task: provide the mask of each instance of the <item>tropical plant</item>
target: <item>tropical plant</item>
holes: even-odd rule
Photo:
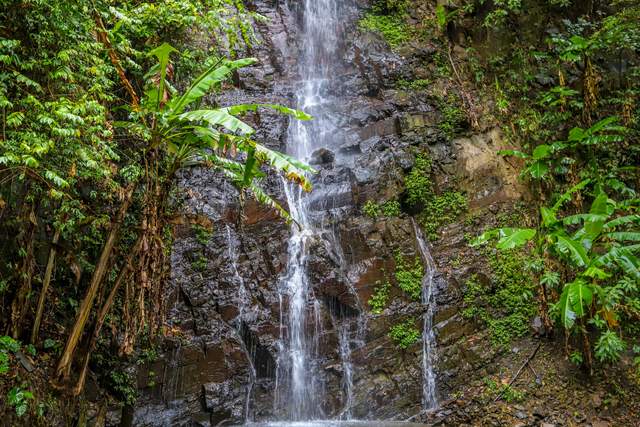
[[[75,392],[82,389],[90,356],[105,318],[114,302],[113,296],[130,270],[135,271],[140,289],[150,289],[151,297],[157,298],[157,291],[152,284],[162,282],[161,272],[151,266],[164,264],[164,248],[160,234],[164,231],[168,195],[177,171],[184,167],[203,166],[221,170],[242,193],[247,190],[259,201],[273,207],[286,219],[290,219],[289,214],[260,187],[259,182],[265,175],[261,166],[267,165],[285,174],[286,178],[298,184],[306,191],[310,191],[311,185],[305,174],[314,172],[312,168],[286,155],[266,148],[252,139],[255,130],[239,118],[241,114],[263,108],[269,108],[302,120],[311,119],[305,113],[275,104],[246,104],[220,108],[186,110],[229,77],[234,70],[257,62],[252,58],[233,61],[217,61],[198,77],[183,94],[178,94],[169,83],[170,55],[177,50],[166,43],[148,53],[157,59],[158,63],[147,76],[147,88],[139,103],[135,94],[131,95],[132,103],[124,107],[129,111],[129,120],[117,122],[116,126],[127,131],[140,147],[139,157],[144,169],[134,164],[132,168],[139,168],[137,172],[131,172],[115,219],[112,224],[58,365],[57,374],[63,380],[69,375],[74,354],[84,330],[99,290],[103,285],[115,243],[119,239],[121,225],[137,191],[144,190],[142,220],[145,225],[134,243],[106,302],[100,312],[90,347]],[[142,330],[132,325],[126,334],[123,349],[125,353],[131,352],[135,336]],[[134,256],[137,260],[135,269],[131,262]],[[144,324],[145,319],[137,319],[135,323]]]
[[[540,229],[522,228],[506,228],[489,230],[478,237],[472,244],[477,245],[483,244],[492,239],[497,239],[497,248],[502,250],[523,246],[538,236],[536,244],[541,252],[556,260],[550,264],[561,266],[561,271],[546,270],[540,281],[544,295],[548,295],[549,286],[558,288],[560,296],[551,309],[567,333],[577,332],[582,336],[584,360],[591,370],[591,345],[589,341],[588,324],[601,332],[595,354],[599,361],[610,362],[617,360],[626,345],[618,340],[623,321],[632,321],[640,317],[640,295],[638,287],[640,280],[640,261],[635,254],[640,250],[640,215],[636,214],[639,206],[637,199],[616,201],[608,197],[601,185],[594,185],[596,195],[588,212],[559,217],[558,213],[563,204],[589,184],[586,179],[562,195],[552,207],[541,207],[540,212]]]

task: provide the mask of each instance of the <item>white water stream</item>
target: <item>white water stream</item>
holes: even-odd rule
[[[433,330],[434,298],[433,300],[434,279],[436,268],[427,243],[422,231],[414,219],[412,217],[412,222],[418,245],[419,251],[425,267],[425,272],[422,283],[422,303],[426,308],[423,317],[423,327],[422,338],[423,350],[422,354],[423,388],[423,392],[422,403],[425,410],[432,410],[437,408],[436,383],[436,379],[434,370],[435,352],[435,335]]]

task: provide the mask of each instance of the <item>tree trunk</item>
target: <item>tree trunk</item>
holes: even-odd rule
[[[140,248],[140,237],[130,254],[126,262],[115,281],[113,286],[96,319],[96,323],[93,334],[89,343],[80,375],[72,394],[78,396],[82,391],[84,387],[89,361],[98,339],[105,320],[115,300],[115,297],[122,283],[126,278],[131,269],[133,258],[137,255]]]
[[[56,246],[58,243],[60,235],[60,230],[56,229],[53,239],[46,268],[42,287],[38,302],[37,311],[32,331],[30,343],[35,345],[37,340],[45,302],[48,289],[51,280],[56,254]]]
[[[94,301],[107,269],[109,259],[118,237],[121,226],[127,211],[131,203],[135,184],[131,183],[125,191],[124,199],[121,205],[102,250],[100,257],[93,274],[86,294],[81,304],[80,308],[76,321],[68,338],[62,355],[59,361],[56,371],[56,378],[63,381],[67,379],[71,368],[73,356],[76,348],[79,342],[92,309]]]

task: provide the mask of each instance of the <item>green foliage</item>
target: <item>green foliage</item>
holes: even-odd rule
[[[622,339],[613,331],[607,330],[601,334],[595,346],[595,356],[599,361],[607,363],[614,363],[619,361],[623,352],[626,350],[627,346],[626,342]]]
[[[587,213],[581,213],[558,218],[559,209],[573,196],[590,183],[584,180],[559,197],[554,207],[541,207],[541,227],[537,232],[543,236],[538,242],[544,252],[549,254],[571,272],[572,280],[561,285],[559,274],[547,271],[540,280],[545,286],[558,289],[561,295],[552,308],[552,312],[567,331],[582,331],[585,319],[601,332],[595,347],[596,358],[600,361],[611,363],[617,361],[627,344],[610,328],[617,326],[631,312],[638,313],[640,270],[640,261],[634,254],[637,250],[639,215],[629,215],[629,205],[637,211],[637,202],[615,201],[609,198],[600,185],[595,187],[598,191]],[[475,243],[479,244],[491,237],[501,237],[498,245],[500,249],[521,246],[535,237],[536,229],[499,229],[485,232]]]
[[[403,0],[383,0],[377,2],[371,10],[358,23],[360,29],[364,31],[372,31],[380,34],[391,47],[397,47],[407,42],[411,39],[411,32],[405,16],[406,12],[407,2]]]
[[[448,191],[438,195],[433,196],[426,204],[424,209],[420,215],[420,221],[428,235],[430,240],[437,240],[439,236],[437,233],[441,227],[452,223],[456,221],[458,217],[468,209],[468,201],[466,195],[457,191]]]
[[[18,417],[22,417],[27,411],[29,406],[29,401],[33,400],[34,396],[30,391],[24,390],[20,387],[14,387],[7,393],[7,403],[15,409],[15,412]]]
[[[206,246],[209,242],[212,235],[212,234],[211,230],[207,229],[207,228],[197,224],[192,226],[192,230],[195,232],[196,238],[196,239],[201,245]]]
[[[487,325],[491,334],[491,340],[494,345],[505,346],[514,339],[526,335],[529,331],[530,320],[536,312],[534,297],[534,285],[530,275],[525,267],[527,259],[526,255],[520,252],[511,250],[500,253],[488,253],[489,264],[493,273],[490,284],[482,283],[476,275],[472,275],[465,283],[463,298],[465,306],[461,314],[466,318],[479,320]]]
[[[191,264],[191,267],[196,271],[197,271],[201,272],[206,270],[208,264],[208,260],[203,254],[199,253],[196,258]]]
[[[415,257],[413,261],[405,259],[399,251],[395,255],[395,261],[396,265],[395,270],[395,278],[399,288],[403,290],[411,299],[418,301],[421,299],[422,289],[422,282],[424,275],[424,269],[420,257]]]
[[[363,213],[368,216],[374,219],[378,219],[380,217],[387,217],[387,218],[400,216],[401,212],[401,207],[399,202],[395,200],[391,200],[381,203],[377,203],[372,200],[368,200],[363,207]]]
[[[128,405],[134,405],[138,396],[135,378],[131,375],[125,372],[116,370],[109,373],[109,378],[110,380],[109,385],[118,396],[121,401]]]
[[[10,361],[9,354],[17,352],[20,348],[20,343],[12,338],[8,336],[0,336],[0,375],[7,373],[9,370],[9,365]]]
[[[441,194],[435,194],[432,181],[430,176],[432,172],[432,161],[426,153],[420,153],[416,156],[414,166],[405,179],[405,201],[411,210],[420,210],[419,219],[430,240],[437,240],[439,228],[455,221],[461,214],[467,210],[468,204],[467,198],[463,193],[456,191],[446,191]]]
[[[406,177],[404,182],[406,195],[406,202],[413,207],[422,205],[433,196],[433,184],[430,177],[432,170],[432,161],[430,157],[424,153],[421,153],[416,156],[414,166]]]
[[[414,344],[420,339],[421,333],[416,327],[416,319],[410,318],[403,322],[392,326],[389,332],[389,336],[398,348],[405,350]]]
[[[301,121],[311,119],[305,113],[275,104],[218,105],[213,97],[233,85],[233,77],[240,69],[257,63],[253,58],[237,59],[255,40],[251,23],[262,19],[237,0],[105,1],[62,0],[53,2],[5,0],[0,12],[3,29],[0,39],[0,197],[0,234],[17,238],[0,240],[0,294],[13,315],[0,319],[2,328],[27,337],[44,270],[43,258],[51,248],[59,248],[51,280],[56,302],[46,301],[43,324],[56,324],[48,329],[42,354],[34,354],[35,347],[24,347],[25,353],[48,359],[61,353],[66,338],[71,361],[77,361],[73,334],[65,338],[64,331],[79,330],[79,342],[87,339],[86,320],[97,317],[96,295],[106,296],[140,237],[140,249],[122,286],[137,296],[125,302],[123,293],[118,294],[109,317],[130,316],[129,325],[115,320],[104,334],[125,334],[126,340],[113,340],[133,347],[139,329],[156,332],[159,326],[162,286],[171,237],[169,219],[173,217],[175,175],[180,169],[197,166],[214,169],[235,185],[242,203],[248,195],[277,210],[284,219],[290,216],[261,186],[268,173],[278,172],[309,192],[311,167],[256,142],[256,130],[244,120],[265,108]],[[100,380],[113,385],[124,400],[133,401],[126,382],[119,376],[107,377]],[[0,340],[0,371],[7,371],[12,357],[11,341]],[[90,350],[92,364],[114,349]],[[196,238],[203,246],[209,238],[203,230],[196,230]],[[107,366],[114,373],[124,357]],[[131,354],[136,348],[120,348],[120,353]],[[194,267],[206,265],[200,257]],[[115,221],[122,210],[122,221]]]
[[[450,139],[452,139],[466,127],[467,119],[467,115],[461,107],[462,105],[460,98],[453,93],[449,93],[445,98],[441,98],[437,100],[438,108],[442,115],[442,119],[438,125],[438,126],[445,134]]]
[[[496,381],[491,378],[483,378],[485,383],[492,395],[496,395],[502,397],[506,402],[511,403],[519,402],[523,401],[525,397],[525,393],[516,389],[510,385],[506,384],[499,385]]]
[[[373,314],[381,314],[388,303],[391,286],[387,280],[384,284],[379,283],[381,282],[376,282],[376,286],[372,295],[368,302],[369,305]]]
[[[414,91],[419,91],[424,90],[430,87],[432,83],[430,80],[422,79],[413,80],[409,81],[401,79],[396,82],[396,86],[400,89]]]

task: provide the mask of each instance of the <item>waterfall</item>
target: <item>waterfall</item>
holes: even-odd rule
[[[237,335],[243,351],[249,365],[249,379],[247,387],[244,410],[244,418],[246,422],[250,420],[251,397],[256,380],[256,372],[253,360],[254,358],[252,352],[247,346],[243,338],[244,328],[246,328],[244,321],[244,317],[251,304],[251,297],[244,281],[238,270],[238,246],[239,242],[233,239],[231,228],[228,224],[226,227],[226,233],[228,248],[228,256],[231,264],[233,275],[233,283],[238,286],[238,314],[235,320],[235,326]]]
[[[308,202],[298,187],[285,183],[285,191],[290,212],[297,224],[293,225],[288,245],[288,266],[279,286],[281,315],[279,353],[277,362],[275,407],[285,410],[286,418],[293,420],[308,420],[322,417],[321,400],[323,392],[319,374],[319,342],[322,332],[320,305],[313,292],[306,268],[309,246],[321,236],[322,218],[312,215]],[[301,37],[302,43],[298,62],[301,81],[297,94],[297,108],[313,114],[314,118],[311,122],[292,121],[288,130],[288,152],[300,159],[308,159],[315,150],[327,146],[331,136],[332,126],[327,118],[323,116],[323,105],[327,104],[326,94],[332,71],[338,62],[337,51],[340,23],[337,0],[305,0]],[[317,194],[323,192],[320,188],[315,190]]]
[[[347,322],[340,328],[339,339],[339,352],[342,363],[343,373],[343,387],[346,399],[345,400],[344,408],[341,414],[341,418],[348,420],[352,418],[351,409],[353,402],[353,367],[351,359],[351,349],[349,341],[349,326]]]
[[[427,243],[425,239],[422,231],[413,218],[412,221],[421,257],[425,266],[425,273],[422,282],[422,303],[426,308],[423,317],[423,326],[422,339],[423,349],[422,353],[423,389],[422,403],[425,410],[434,410],[437,406],[437,401],[435,379],[435,374],[433,367],[435,360],[435,335],[433,329],[433,287],[436,268]]]

